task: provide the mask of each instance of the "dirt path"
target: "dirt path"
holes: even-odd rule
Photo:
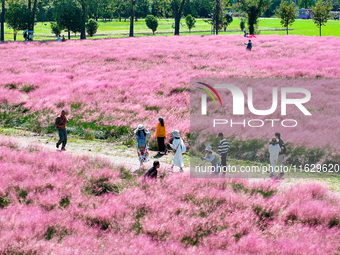
[[[136,150],[134,146],[132,147],[123,146],[116,143],[95,140],[93,141],[89,141],[72,137],[69,137],[65,153],[70,153],[74,155],[85,155],[104,158],[116,165],[123,165],[132,171],[135,171],[139,169],[139,162]],[[31,133],[23,131],[19,131],[6,137],[11,137],[24,147],[33,146],[37,145],[51,151],[59,151],[61,150],[56,148],[56,143],[58,139],[57,135],[40,135],[35,133]],[[145,163],[145,169],[151,168],[154,160],[160,161],[162,168],[171,168],[172,159],[174,155],[171,151],[166,155],[158,155],[158,153],[154,151],[149,151],[149,162]],[[185,173],[189,171],[188,163],[184,169]],[[177,171],[176,166],[173,171]]]
[[[98,140],[90,141],[70,136],[68,140],[65,153],[70,153],[73,155],[85,155],[104,158],[116,165],[122,165],[134,172],[139,169],[139,162],[136,150],[134,146],[132,147],[123,146],[117,143]],[[57,134],[47,135],[40,135],[38,134],[20,130],[12,130],[4,132],[0,132],[0,138],[2,134],[7,137],[15,139],[18,143],[25,147],[37,145],[51,151],[57,151],[56,144],[58,138]],[[285,179],[283,183],[288,186],[299,182],[312,181],[316,181],[326,185],[331,189],[336,191],[339,196],[340,194],[340,177],[333,179],[296,179],[298,178]],[[150,161],[145,164],[145,169],[151,168],[154,160],[159,160],[163,169],[170,170],[171,165],[174,154],[172,151],[166,155],[159,157],[155,151],[149,151],[150,155]],[[189,160],[188,156],[184,156],[185,167],[184,171],[189,173]],[[265,178],[254,178],[250,181],[257,181],[267,179]],[[174,172],[178,171],[175,166]]]

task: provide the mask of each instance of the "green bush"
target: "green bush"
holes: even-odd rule
[[[152,15],[147,15],[145,19],[146,24],[148,28],[152,30],[153,34],[155,34],[156,29],[157,31],[158,24],[158,20]]]
[[[52,34],[54,34],[57,38],[61,33],[62,29],[57,23],[51,22],[50,27],[51,25],[51,30]]]
[[[188,27],[189,31],[190,33],[191,31],[191,29],[195,27],[196,20],[195,19],[191,14],[188,14],[185,19],[187,27]]]
[[[94,20],[89,20],[89,21],[86,25],[86,30],[87,34],[91,37],[95,34],[96,34],[99,26],[97,22]]]

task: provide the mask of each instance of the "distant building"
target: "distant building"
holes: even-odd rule
[[[299,13],[298,18],[303,19],[312,19],[314,16],[314,14],[312,9],[305,9],[303,8],[298,10]]]

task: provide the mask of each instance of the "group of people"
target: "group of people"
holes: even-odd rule
[[[149,161],[149,155],[148,148],[146,140],[150,133],[143,124],[139,124],[134,132],[137,142],[137,154],[139,158],[140,164],[140,171],[144,166],[145,162]],[[175,152],[175,154],[171,168],[173,171],[174,166],[179,167],[179,172],[183,172],[184,165],[182,155],[186,150],[186,148],[183,139],[182,139],[178,130],[171,131],[173,138],[173,140],[170,146]],[[158,119],[159,123],[157,124],[155,136],[157,139],[159,154],[163,153],[165,154],[167,153],[167,149],[165,145],[165,141],[167,134],[166,128],[163,116]]]
[[[58,35],[57,40],[59,42],[65,42],[66,40],[66,39],[64,35],[60,36],[62,35]]]
[[[33,36],[34,38],[33,32],[29,32],[25,31],[23,35],[25,41],[33,41]]]
[[[286,152],[285,144],[281,138],[281,134],[277,132],[273,138],[272,136],[268,150],[270,156],[271,172],[270,177],[277,178],[282,178],[284,174],[284,155]],[[227,166],[227,156],[230,148],[230,144],[224,137],[223,133],[218,134],[219,143],[217,153],[215,153],[210,145],[205,148],[205,156],[200,159],[208,162],[216,169],[215,173],[219,173],[219,169],[222,169]],[[143,124],[139,124],[134,132],[137,142],[137,153],[140,164],[139,170],[144,169],[144,163],[149,161],[149,155],[147,143],[147,137],[151,134]],[[175,130],[171,132],[173,139],[171,144],[170,142],[170,147],[174,150],[175,154],[172,163],[171,170],[173,170],[174,166],[179,167],[179,172],[183,172],[184,164],[182,154],[186,151],[186,147],[182,138],[181,138],[179,130]],[[64,151],[67,143],[67,134],[66,125],[69,121],[66,116],[65,110],[62,110],[60,116],[57,117],[55,121],[55,125],[58,130],[59,140],[56,144],[57,149],[62,144],[61,150]],[[158,144],[159,154],[163,153],[164,155],[167,153],[167,149],[165,145],[165,140],[167,136],[166,126],[163,117],[159,117],[155,135]],[[152,168],[147,171],[144,177],[157,178],[157,170],[160,166],[160,161],[154,161]]]
[[[249,38],[248,42],[243,43],[246,45],[247,45],[246,50],[251,51],[252,47],[252,42]],[[248,38],[249,35],[246,31],[245,29],[244,31],[244,37]]]

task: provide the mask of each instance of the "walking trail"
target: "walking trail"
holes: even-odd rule
[[[81,139],[72,137],[69,137],[65,152],[61,153],[69,153],[73,155],[87,155],[93,157],[99,157],[107,160],[116,165],[124,165],[125,167],[133,172],[137,172],[139,168],[139,162],[135,146],[128,147],[117,143],[97,140],[91,141]],[[37,145],[51,151],[59,151],[61,150],[56,148],[56,143],[58,139],[57,134],[44,135],[18,130],[9,132],[0,132],[0,134],[13,139],[24,147],[33,146]],[[156,155],[159,153],[155,151],[149,151],[150,157],[149,155],[150,160],[145,165],[144,170],[151,168],[154,160],[160,161],[162,169],[171,171],[170,170],[174,153],[170,152],[166,155]],[[287,185],[291,185],[298,182],[313,181],[318,181],[336,191],[339,196],[340,194],[340,177],[337,178],[329,179],[324,178],[316,180],[312,179],[286,179],[282,184]],[[184,172],[189,172],[189,160],[187,156],[184,156],[184,164],[185,162]],[[254,178],[250,181],[255,181],[264,180],[264,178]],[[174,167],[174,172],[178,171],[178,167]]]

